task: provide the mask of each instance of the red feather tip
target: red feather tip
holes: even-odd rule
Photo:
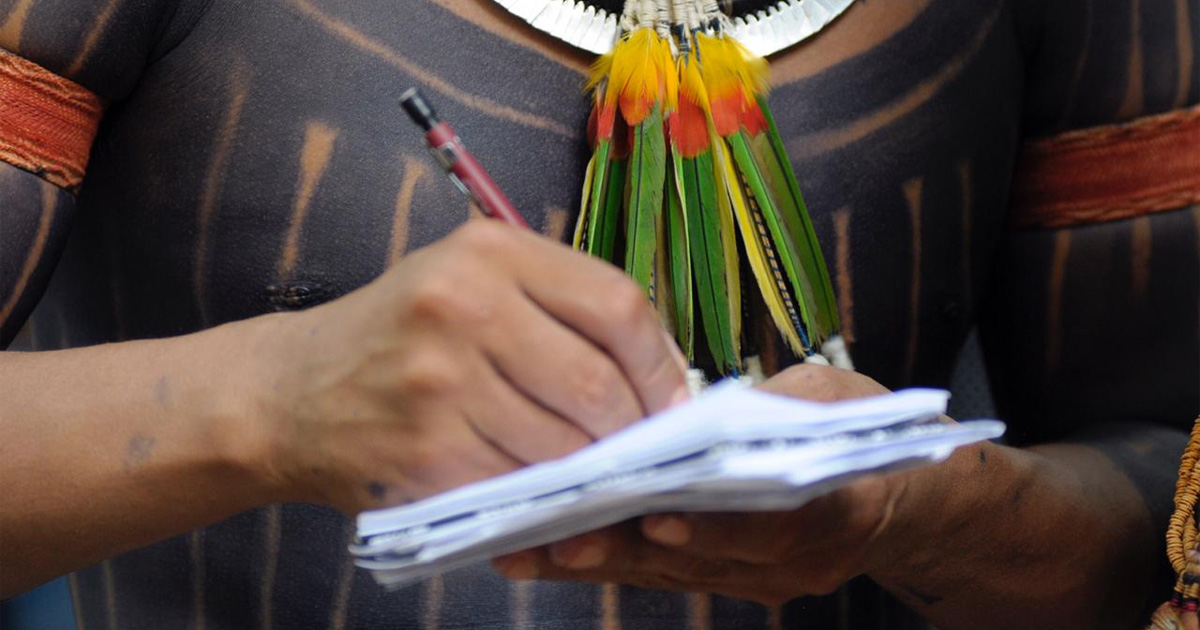
[[[714,126],[717,133],[722,137],[731,135],[737,132],[740,126],[741,111],[744,105],[744,99],[740,94],[735,92],[727,96],[713,98],[710,104]]]
[[[626,122],[631,126],[635,126],[641,123],[649,114],[654,104],[654,99],[647,95],[636,97],[629,97],[623,94],[620,98],[620,110]]]
[[[601,139],[611,140],[613,136],[616,113],[616,107],[610,105],[600,107],[597,133]]]
[[[606,103],[603,89],[598,89],[595,94],[594,105],[590,112],[587,127],[587,136],[590,146],[594,149],[601,140],[612,140],[617,107],[613,103]]]
[[[682,158],[694,158],[709,149],[710,142],[705,114],[701,107],[686,98],[680,98],[678,105],[678,110],[670,115],[668,119],[668,131],[673,148]]]
[[[764,114],[758,102],[751,100],[746,105],[742,113],[741,123],[751,137],[755,137],[767,129],[768,125]]]

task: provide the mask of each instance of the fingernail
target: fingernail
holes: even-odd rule
[[[658,543],[670,546],[681,546],[687,544],[691,538],[691,529],[689,524],[681,518],[672,516],[652,516],[644,519],[643,524],[643,531],[647,537]]]
[[[591,569],[601,566],[605,560],[606,555],[600,546],[593,543],[574,541],[565,541],[551,545],[550,550],[551,561],[558,566],[569,569],[576,570]]]
[[[668,404],[668,408],[677,406],[687,402],[692,398],[691,393],[688,387],[685,385],[679,388],[672,396]]]
[[[507,578],[513,580],[531,580],[536,578],[538,574],[538,570],[532,559],[527,555],[523,554],[496,561],[496,567],[499,572]]]
[[[686,373],[689,368],[687,361],[675,340],[670,334],[663,330],[663,334],[668,348],[680,369],[681,372]]]

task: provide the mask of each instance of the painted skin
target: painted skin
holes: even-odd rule
[[[29,314],[38,350],[177,335],[278,310],[302,309],[337,297],[370,281],[406,253],[438,240],[471,215],[466,203],[430,165],[393,101],[406,87],[421,85],[534,225],[556,239],[570,229],[586,154],[582,136],[588,105],[579,93],[588,58],[533,31],[485,0],[407,0],[385,7],[368,0],[168,3],[109,0],[84,7],[47,0],[0,2],[0,45],[74,79],[112,101],[93,153],[87,183],[78,200],[10,167],[0,166],[5,228],[0,234],[0,323],[5,343]],[[1009,233],[1004,230],[1006,192],[1020,139],[1129,119],[1200,102],[1200,65],[1195,59],[1200,2],[1193,0],[1061,0],[1057,2],[912,0],[860,4],[815,41],[773,58],[774,107],[826,249],[857,366],[886,387],[946,384],[967,331],[980,324],[999,407],[1019,445],[1064,439],[1097,422],[1157,422],[1183,428],[1197,408],[1200,373],[1200,208],[1188,208],[1127,222],[1054,232]],[[482,567],[389,596],[349,569],[343,550],[348,522],[332,509],[288,505],[258,510],[83,570],[73,580],[83,627],[499,627],[526,622],[548,628],[603,627],[758,627],[907,627],[900,605],[861,579],[841,596],[805,599],[781,611],[724,599],[564,584],[508,584]],[[1147,489],[1152,507],[1169,496],[1179,437],[1131,428],[1098,445]],[[946,594],[922,593],[904,599],[919,608]],[[1135,551],[1144,558],[1158,552],[1149,541]]]

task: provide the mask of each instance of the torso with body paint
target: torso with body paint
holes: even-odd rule
[[[581,93],[589,57],[540,34],[486,0],[301,0],[144,2],[112,0],[65,17],[49,0],[0,1],[0,43],[114,99],[97,140],[66,253],[32,323],[40,349],[178,334],[275,310],[301,308],[339,296],[369,281],[406,252],[438,239],[472,215],[468,205],[430,162],[395,100],[408,86],[421,86],[534,226],[556,239],[571,231],[587,150],[584,134],[588,103]],[[1164,111],[1200,100],[1200,64],[1193,62],[1200,0],[1065,0],[1049,3],[982,0],[906,0],[858,4],[816,40],[774,57],[773,104],[825,248],[858,368],[888,386],[946,385],[963,339],[982,316],[1002,406],[1018,440],[1052,439],[1095,419],[1187,419],[1196,402],[1200,211],[1193,208],[1085,230],[1005,235],[1006,192],[1019,139]],[[479,567],[396,593],[384,593],[348,564],[345,548],[351,525],[332,509],[288,505],[265,509],[102,563],[71,578],[85,628],[585,628],[907,627],[899,605],[860,580],[837,597],[801,600],[781,611],[723,599],[560,584],[513,585]],[[1130,362],[1167,366],[1110,380],[1088,367],[1110,358],[1116,345]],[[1172,340],[1131,348],[1125,330],[1173,330]],[[62,55],[36,47],[39,30],[79,42]],[[123,46],[126,30],[150,46]],[[1102,282],[1126,282],[1128,289],[1108,293]],[[1108,312],[1093,312],[1094,299],[1106,299]]]

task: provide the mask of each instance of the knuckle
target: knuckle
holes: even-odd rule
[[[398,380],[399,388],[411,397],[445,397],[458,391],[462,381],[462,374],[452,359],[444,353],[426,350],[409,359],[401,370]]]
[[[646,297],[640,286],[623,276],[614,281],[608,291],[608,306],[612,319],[624,327],[633,326],[644,323],[651,314]]]
[[[572,371],[570,388],[575,420],[586,422],[591,432],[606,433],[621,422],[616,416],[624,411],[618,408],[617,393],[620,389],[622,379],[615,368],[605,362],[593,361],[583,364]]]
[[[472,220],[467,222],[456,230],[455,234],[456,240],[469,250],[485,255],[491,255],[504,250],[513,240],[515,231],[497,221]]]
[[[450,274],[435,274],[424,278],[415,286],[410,308],[414,316],[421,320],[437,323],[446,323],[454,321],[466,310],[464,302],[463,292]]]

